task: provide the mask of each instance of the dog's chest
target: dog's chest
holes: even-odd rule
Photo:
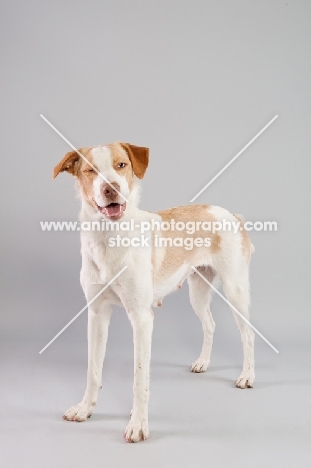
[[[81,245],[82,257],[87,259],[88,270],[92,277],[94,282],[102,283],[106,282],[110,274],[111,266],[112,265],[111,252],[107,247],[105,240],[101,236],[92,235],[88,236],[83,236],[81,239]]]
[[[111,280],[124,266],[127,266],[131,272],[132,276],[141,276],[137,273],[143,274],[147,269],[150,273],[152,269],[151,260],[151,250],[150,246],[144,247],[137,247],[117,246],[111,247],[109,244],[110,239],[120,236],[120,232],[113,232],[108,235],[100,233],[92,233],[81,237],[81,244],[82,258],[85,258],[87,263],[92,271],[90,272],[93,279],[97,282],[104,283]]]

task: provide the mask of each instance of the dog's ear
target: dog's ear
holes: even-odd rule
[[[72,174],[73,175],[77,175],[77,173],[79,165],[80,156],[79,155],[76,151],[72,151],[67,153],[64,157],[55,167],[53,173],[53,179],[55,179],[60,172],[66,171]]]
[[[149,149],[145,147],[140,147],[127,143],[119,143],[125,151],[126,151],[131,162],[134,174],[139,178],[142,179],[148,166],[149,158]]]

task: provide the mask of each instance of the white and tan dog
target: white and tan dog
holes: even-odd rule
[[[186,249],[182,246],[155,247],[155,237],[170,238],[185,237],[187,233],[170,230],[149,233],[148,245],[111,247],[111,239],[117,235],[135,237],[140,233],[138,224],[153,219],[159,221],[187,222],[194,221],[199,227],[206,221],[237,221],[236,217],[220,207],[201,205],[179,207],[153,214],[138,209],[139,188],[136,177],[142,179],[148,165],[149,149],[124,143],[115,143],[110,145],[79,149],[83,158],[75,151],[68,153],[54,169],[54,177],[64,170],[77,177],[82,203],[80,221],[134,221],[135,228],[133,232],[89,231],[81,231],[82,257],[81,283],[87,302],[91,301],[107,283],[124,267],[128,267],[88,308],[88,358],[87,387],[82,401],[68,410],[63,417],[71,421],[83,421],[92,415],[102,383],[102,369],[106,346],[112,304],[123,305],[133,326],[134,354],[134,397],[131,418],[124,435],[127,442],[135,442],[149,437],[148,422],[149,376],[153,319],[152,306],[160,305],[163,297],[181,286],[184,280],[188,280],[191,304],[202,323],[204,338],[201,354],[191,367],[192,372],[205,372],[209,364],[215,325],[210,310],[211,288],[200,275],[212,283],[218,278],[222,281],[223,289],[228,301],[248,319],[249,301],[249,262],[253,247],[243,226],[237,231],[208,232],[210,243],[203,241],[195,242],[192,249]],[[250,327],[233,311],[242,339],[244,354],[243,370],[236,383],[239,388],[252,387],[254,382],[254,336]],[[199,228],[192,237],[206,238],[206,232]],[[200,274],[195,273],[194,266]]]

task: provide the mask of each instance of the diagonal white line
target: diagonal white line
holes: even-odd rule
[[[129,266],[125,266],[100,290],[98,294],[97,294],[87,303],[85,307],[79,311],[73,319],[69,321],[65,327],[57,333],[53,339],[43,348],[41,350],[38,354],[42,354],[62,333],[80,316],[88,307],[90,305],[95,301],[97,297],[111,285],[128,267]]]
[[[263,127],[261,131],[256,134],[256,136],[251,139],[247,145],[243,147],[243,149],[226,164],[221,171],[220,171],[196,194],[190,201],[191,202],[192,202],[198,198],[201,193],[205,190],[234,162],[251,144],[278,118],[277,114],[270,122]]]
[[[58,134],[74,151],[76,151],[79,155],[96,173],[112,187],[114,191],[115,191],[127,202],[129,201],[110,183],[86,157],[62,134],[46,117],[41,114],[40,113],[40,117]]]
[[[279,352],[261,333],[243,316],[226,298],[206,279],[193,265],[192,268],[210,287],[228,304],[245,322],[263,339],[276,353],[280,353]]]

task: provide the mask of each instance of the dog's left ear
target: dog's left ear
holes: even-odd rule
[[[127,143],[119,143],[125,151],[126,151],[131,162],[134,173],[138,178],[142,179],[148,166],[149,158],[149,148],[144,147],[140,147]]]
[[[79,155],[76,151],[72,151],[67,153],[64,157],[55,167],[53,171],[53,179],[55,179],[59,173],[65,171],[70,173],[75,176],[77,174],[80,157]]]

